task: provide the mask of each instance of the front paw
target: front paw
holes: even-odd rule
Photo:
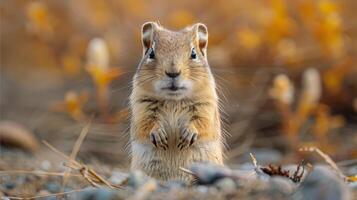
[[[197,140],[198,134],[196,129],[192,127],[193,128],[187,128],[183,130],[179,139],[179,143],[177,147],[181,150],[188,147],[192,146]]]
[[[156,128],[158,129],[153,129],[150,134],[150,139],[151,141],[155,147],[164,149],[164,150],[168,149],[168,139],[166,134],[164,130],[160,128]]]

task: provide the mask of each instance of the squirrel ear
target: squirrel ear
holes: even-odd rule
[[[208,32],[207,28],[204,24],[200,23],[197,23],[195,26],[196,37],[197,39],[198,45],[202,53],[205,55],[206,50],[208,43]]]
[[[152,46],[153,40],[153,36],[154,30],[157,26],[158,25],[154,22],[147,22],[142,25],[142,34],[141,34],[143,46],[144,48],[144,53]]]

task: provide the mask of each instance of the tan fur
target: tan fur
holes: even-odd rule
[[[221,126],[215,82],[207,62],[205,45],[207,34],[202,36],[198,32],[206,27],[201,24],[194,25],[177,32],[167,30],[152,21],[148,26],[144,24],[142,33],[144,49],[144,54],[133,81],[133,89],[130,97],[131,115],[131,126],[130,133],[131,139],[132,169],[139,169],[151,176],[163,180],[177,179],[182,180],[191,180],[190,176],[180,171],[178,167],[187,167],[195,161],[207,161],[219,164],[223,164]],[[178,95],[170,95],[164,94],[155,89],[157,82],[165,79],[165,71],[174,72],[181,72],[180,81],[187,83],[188,89]],[[180,149],[180,136],[191,135],[197,132],[197,140],[190,146],[185,142],[184,148]],[[150,61],[145,53],[148,48],[155,48],[155,60]],[[197,51],[198,59],[194,60],[190,59],[190,54],[193,46]],[[151,132],[159,136],[155,146],[150,138]]]

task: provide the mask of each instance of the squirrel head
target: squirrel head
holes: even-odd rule
[[[195,95],[198,95],[208,88],[214,85],[214,81],[210,71],[207,59],[207,55],[208,33],[207,28],[204,24],[198,23],[178,31],[171,31],[164,28],[154,22],[148,22],[142,25],[142,35],[143,55],[136,74],[134,78],[134,87],[138,87],[149,96],[154,96],[165,99],[178,99],[189,98]]]

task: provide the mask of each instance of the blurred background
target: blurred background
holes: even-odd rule
[[[254,152],[260,163],[296,162],[302,159],[298,149],[303,146],[316,146],[338,161],[357,158],[357,13],[357,2],[353,0],[290,0],[249,1],[239,0],[213,1],[175,0],[171,1],[157,0],[150,1],[138,0],[59,0],[5,0],[0,2],[1,33],[1,96],[0,107],[2,128],[1,157],[5,157],[20,148],[26,151],[33,151],[36,158],[54,159],[40,140],[46,140],[65,153],[70,152],[86,121],[91,120],[91,127],[78,156],[83,161],[105,165],[127,168],[129,163],[128,150],[128,98],[131,86],[131,79],[141,58],[142,49],[140,38],[141,25],[148,21],[158,21],[165,27],[176,30],[197,22],[206,23],[209,31],[208,59],[219,86],[219,91],[223,106],[224,126],[227,133],[227,163],[236,164],[249,161],[249,152]],[[15,162],[24,163],[19,157],[10,156]]]

